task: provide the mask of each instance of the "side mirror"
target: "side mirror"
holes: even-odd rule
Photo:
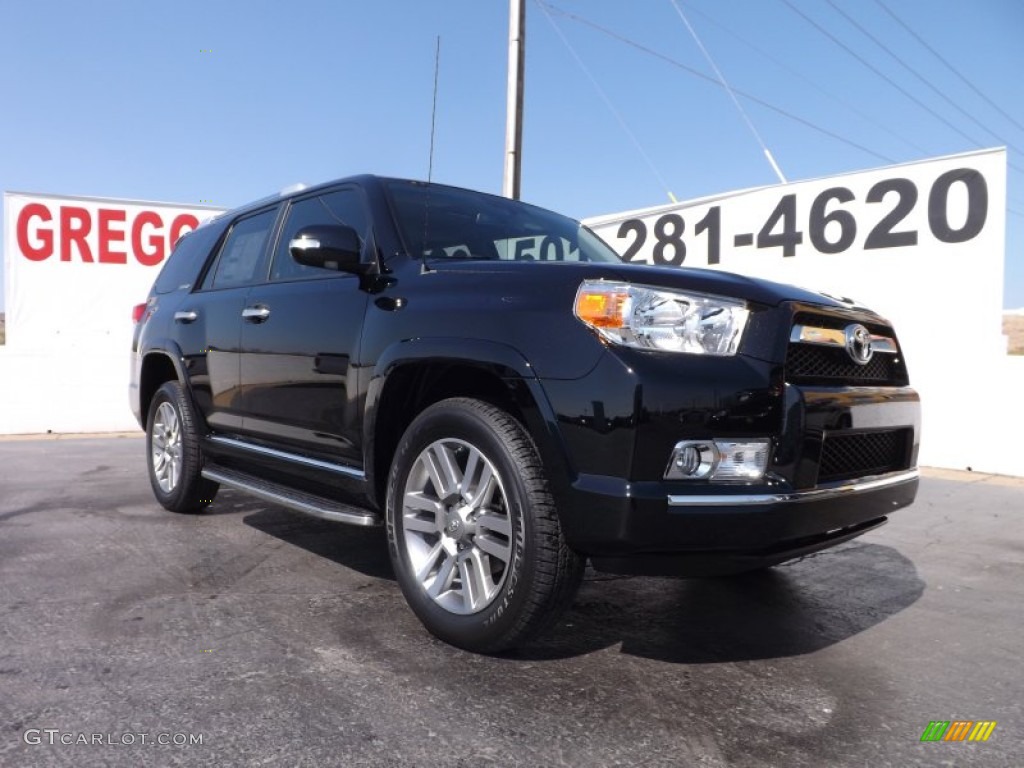
[[[362,263],[361,258],[362,245],[358,234],[353,228],[341,225],[317,225],[302,228],[289,243],[289,250],[293,259],[300,264],[316,267],[361,274],[368,272],[372,265]]]

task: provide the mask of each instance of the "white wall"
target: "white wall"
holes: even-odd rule
[[[25,434],[55,432],[102,432],[139,430],[128,405],[129,355],[127,348],[121,353],[91,352],[86,349],[68,349],[61,351],[18,351],[0,345],[0,434]]]

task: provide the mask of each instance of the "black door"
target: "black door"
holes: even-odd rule
[[[312,455],[356,468],[363,466],[360,434],[361,418],[354,376],[349,367],[357,360],[361,328],[368,298],[355,275],[297,264],[288,251],[289,242],[302,227],[319,224],[344,224],[357,230],[366,249],[368,218],[360,189],[344,187],[291,202],[274,251],[268,281],[253,288],[248,295],[241,335],[240,380],[244,430],[248,435],[286,451]]]
[[[275,207],[240,219],[234,223],[201,287],[186,298],[177,309],[174,319],[197,406],[211,428],[220,432],[239,432],[242,426],[242,415],[240,410],[239,347],[243,311],[250,288],[265,273],[268,243],[279,210]]]

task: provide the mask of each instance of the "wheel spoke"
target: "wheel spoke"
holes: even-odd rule
[[[437,562],[439,557],[443,552],[443,547],[442,542],[438,541],[431,549],[421,563],[417,572],[416,577],[420,582],[426,585],[431,572],[434,568]]]
[[[172,489],[176,487],[180,478],[181,463],[173,456],[170,461],[170,488]]]
[[[496,486],[493,473],[489,465],[485,463],[481,469],[479,478],[471,485],[468,496],[473,509],[479,509],[482,503],[486,503],[488,496],[493,495],[493,491]]]
[[[458,494],[462,481],[462,474],[458,466],[453,450],[443,443],[437,443],[434,452],[437,462],[438,472],[442,475],[441,479],[443,486],[443,498],[447,498]]]
[[[479,515],[475,520],[478,529],[483,528],[502,535],[508,538],[512,537],[512,530],[511,523],[508,517],[504,515],[500,515],[493,512],[486,512]]]
[[[435,534],[439,533],[439,528],[436,519],[429,519],[413,515],[407,514],[403,516],[403,527],[405,531],[411,531],[421,533],[430,533]]]
[[[495,589],[484,555],[478,550],[474,549],[470,552],[469,556],[460,560],[458,565],[464,605],[472,611],[478,610],[488,603]]]
[[[443,563],[434,579],[427,587],[428,594],[433,598],[437,598],[450,587],[455,573],[456,557],[449,555]]]
[[[478,451],[471,449],[468,456],[465,469],[459,491],[464,500],[469,500],[473,498],[472,482],[477,471],[477,467],[480,462],[481,457]]]
[[[450,484],[450,476],[446,469],[446,449],[440,444],[435,444],[424,453],[422,458],[436,496],[442,500],[447,500],[458,488]]]
[[[512,548],[510,542],[501,541],[496,538],[489,535],[478,535],[474,539],[474,543],[480,550],[504,563],[508,563],[511,558]]]
[[[443,510],[443,505],[436,499],[426,496],[423,491],[408,491],[404,497],[404,505],[407,510],[426,512],[436,515],[441,514]]]

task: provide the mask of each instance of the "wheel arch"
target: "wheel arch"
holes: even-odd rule
[[[387,477],[396,448],[406,428],[419,413],[432,404],[451,397],[472,397],[501,408],[522,424],[533,439],[546,466],[551,468],[552,489],[557,498],[560,482],[568,479],[568,463],[553,414],[541,384],[528,360],[513,347],[496,341],[454,339],[415,339],[395,344],[381,356],[368,386],[363,432],[368,493],[379,508],[383,509]]]
[[[189,395],[181,351],[172,341],[163,345],[150,347],[143,354],[140,367],[139,382],[139,397],[140,419],[144,430],[147,426],[150,405],[157,390],[167,381],[176,380],[186,388],[186,394]]]

